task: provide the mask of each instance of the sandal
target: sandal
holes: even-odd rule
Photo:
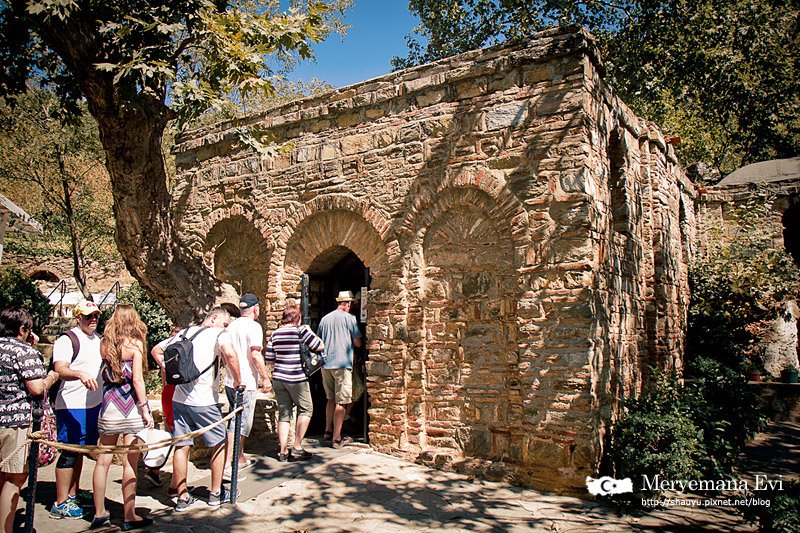
[[[332,441],[333,434],[332,431],[325,431],[323,436],[322,441]]]
[[[332,447],[336,449],[338,449],[342,447],[350,444],[353,442],[352,438],[348,436],[349,437],[344,437],[337,441],[337,440],[332,441]]]
[[[103,528],[110,525],[110,517],[111,519],[110,513],[106,515],[101,517],[95,516],[93,519],[89,528],[91,530]]]

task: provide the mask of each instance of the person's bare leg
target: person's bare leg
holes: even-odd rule
[[[191,446],[181,446],[174,449],[173,470],[173,474],[172,478],[175,484],[175,488],[177,489],[179,498],[183,496],[185,500],[185,495],[188,491],[187,483],[188,465]]]
[[[211,486],[210,488],[211,492],[217,492],[221,491],[223,472],[225,465],[225,445],[220,444],[212,449],[211,464]]]
[[[290,422],[286,421],[278,421],[278,433],[280,448],[280,454],[284,454],[284,455],[288,453],[288,435],[290,426]]]
[[[124,512],[124,520],[129,522],[142,520],[142,517],[138,516],[135,509],[136,485],[137,484],[136,471],[140,454],[139,452],[130,452],[124,456],[123,463],[123,471],[122,488]],[[130,445],[133,441],[135,437],[132,435],[124,435],[124,445]]]
[[[14,522],[19,500],[20,490],[27,480],[28,475],[23,473],[19,474],[0,473],[0,526],[4,533],[12,533],[14,530]]]
[[[334,416],[336,403],[334,399],[328,399],[326,405],[326,427],[325,432],[333,434]]]
[[[346,411],[345,406],[337,404],[336,403],[333,418],[333,441],[340,441],[342,437],[341,434],[342,427]]]
[[[298,450],[302,449],[303,440],[311,420],[311,418],[307,416],[298,416],[296,423],[293,449]]]
[[[93,472],[93,495],[95,506],[95,517],[103,517],[109,514],[105,506],[105,500],[108,472],[113,459],[113,454],[103,454],[97,456],[95,468]],[[117,442],[117,435],[102,435],[99,440],[99,444],[109,446],[114,446]]]

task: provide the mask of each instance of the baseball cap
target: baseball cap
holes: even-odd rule
[[[241,298],[239,304],[239,309],[244,310],[259,304],[260,302],[259,298],[255,294],[249,293],[245,293]]]
[[[77,318],[77,317],[82,316],[88,316],[95,313],[99,314],[100,311],[97,305],[93,302],[86,300],[81,300],[73,309],[73,316]]]

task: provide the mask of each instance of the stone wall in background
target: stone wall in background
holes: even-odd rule
[[[697,229],[699,236],[696,243],[700,249],[707,243],[729,242],[736,238],[741,229],[734,221],[736,215],[753,208],[753,201],[769,208],[769,213],[764,224],[759,224],[753,231],[762,232],[765,237],[774,243],[774,247],[793,256],[795,263],[800,264],[800,176],[776,180],[764,175],[762,181],[756,173],[749,182],[726,184],[727,179],[717,185],[700,189],[697,207],[698,218]],[[798,356],[798,321],[800,310],[796,301],[789,301],[767,327],[759,339],[763,349],[763,362],[770,379],[778,379],[786,366],[800,367]],[[751,167],[764,164],[759,162]]]
[[[286,301],[299,298],[300,276],[350,251],[371,271],[367,331],[369,353],[370,444],[383,451],[413,455],[436,466],[483,474],[555,491],[585,494],[585,476],[596,474],[609,424],[619,412],[621,400],[641,389],[647,363],[680,369],[688,293],[687,262],[695,229],[694,190],[677,165],[672,149],[654,125],[638,120],[602,81],[602,68],[591,36],[579,30],[550,30],[523,45],[478,50],[289,104],[248,120],[200,130],[180,138],[176,150],[178,176],[174,194],[181,238],[220,278],[265,299],[265,331],[274,329]],[[268,129],[281,151],[266,158],[239,143],[236,130],[243,125]]]

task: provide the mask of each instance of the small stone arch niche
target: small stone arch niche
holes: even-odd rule
[[[260,295],[266,294],[267,280],[272,249],[253,223],[244,216],[233,216],[216,223],[207,234],[204,247],[205,257],[213,267],[213,272],[217,278],[231,285],[241,294],[251,292]]]

